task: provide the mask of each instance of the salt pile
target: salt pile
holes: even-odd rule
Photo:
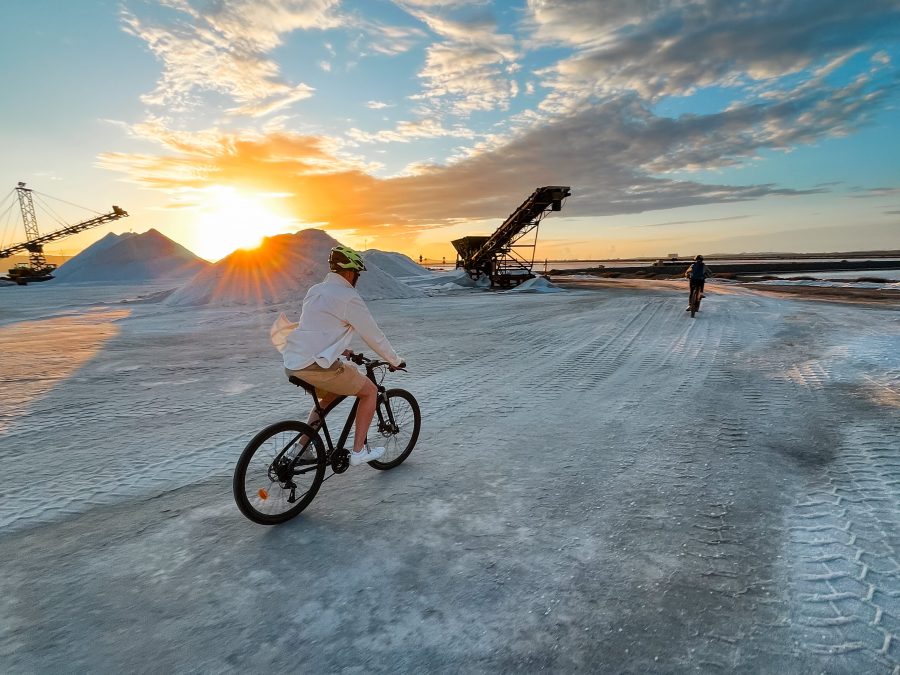
[[[57,280],[61,278],[72,277],[76,278],[92,267],[94,258],[101,252],[109,248],[125,238],[133,236],[133,233],[129,233],[117,234],[110,232],[102,238],[83,250],[77,255],[64,263],[55,272],[53,277]]]
[[[54,282],[121,282],[125,283],[163,279],[185,279],[208,267],[209,263],[154,229],[141,234],[125,233],[119,235],[110,233],[62,265],[54,274]]]
[[[431,276],[432,272],[418,264],[406,255],[394,252],[386,252],[375,249],[371,249],[362,253],[367,266],[372,263],[392,276],[396,278],[426,276]]]
[[[167,304],[182,306],[193,305],[260,305],[302,300],[309,287],[322,281],[329,270],[327,261],[330,249],[339,243],[323,231],[315,229],[307,229],[294,234],[287,234],[266,238],[258,249],[236,251],[199,274],[169,297]],[[366,261],[367,271],[361,275],[357,290],[365,300],[421,297],[423,293],[402,283],[384,271],[375,262]]]
[[[512,293],[544,293],[563,292],[563,289],[553,284],[547,279],[543,277],[536,277],[528,280],[505,292]]]

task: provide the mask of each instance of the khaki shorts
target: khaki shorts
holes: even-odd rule
[[[288,376],[293,375],[316,387],[317,394],[320,399],[324,392],[348,396],[357,394],[368,380],[358,369],[339,359],[326,369],[315,363],[303,369],[297,370],[285,369]]]

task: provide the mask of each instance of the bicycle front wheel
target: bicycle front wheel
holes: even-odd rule
[[[272,525],[284,522],[294,517],[307,507],[315,496],[324,478],[326,467],[325,449],[321,439],[313,427],[298,421],[285,421],[271,425],[257,434],[245,448],[236,466],[233,482],[233,493],[238,508],[249,519],[260,524]]]
[[[379,397],[375,416],[368,433],[368,443],[373,446],[385,446],[385,454],[379,459],[368,463],[371,467],[382,470],[392,469],[402,463],[412,451],[417,441],[421,426],[421,413],[417,402],[411,393],[401,389],[386,390],[384,395]]]

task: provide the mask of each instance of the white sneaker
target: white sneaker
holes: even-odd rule
[[[381,447],[369,448],[365,447],[359,452],[350,451],[350,465],[354,466],[376,460],[383,456],[385,452],[385,448]]]
[[[314,445],[311,444],[301,452],[298,457],[299,462],[305,464],[314,464],[317,459],[317,454]]]

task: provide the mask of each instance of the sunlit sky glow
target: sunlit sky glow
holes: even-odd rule
[[[489,234],[536,186],[571,185],[573,197],[541,227],[539,257],[576,258],[753,251],[814,251],[900,248],[900,3],[896,0],[677,0],[648,3],[625,0],[525,0],[493,3],[474,0],[121,0],[33,0],[8,5],[1,28],[4,54],[1,197],[20,180],[47,194],[100,211],[119,203],[132,217],[55,243],[47,251],[72,254],[110,232],[159,230],[209,260],[257,243],[265,236],[316,225],[350,245],[452,259],[451,239],[468,234]],[[91,214],[60,211],[72,223]]]

